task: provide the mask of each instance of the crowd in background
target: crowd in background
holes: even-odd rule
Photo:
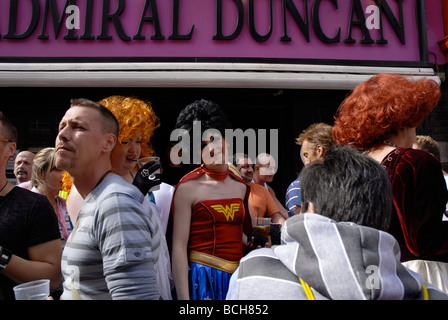
[[[18,186],[12,186],[5,177],[8,159],[15,155],[19,132],[4,114],[0,118],[0,300],[14,299],[13,286],[38,279],[50,279],[51,299],[75,300],[132,299],[172,300],[279,299],[448,299],[448,206],[447,173],[442,170],[437,142],[427,136],[417,136],[416,129],[436,106],[440,98],[440,88],[435,82],[427,79],[417,81],[393,74],[379,74],[357,86],[339,106],[334,124],[314,123],[293,138],[300,147],[300,156],[304,167],[282,198],[270,185],[274,178],[278,159],[267,153],[261,153],[253,160],[247,154],[229,152],[224,131],[233,128],[223,108],[212,101],[199,99],[186,106],[177,116],[176,127],[193,136],[194,122],[201,121],[201,148],[195,148],[193,139],[187,140],[191,150],[198,152],[203,164],[194,167],[173,186],[163,182],[163,169],[155,158],[145,164],[139,165],[139,159],[156,156],[150,141],[161,124],[150,103],[133,97],[111,96],[97,102],[86,99],[73,99],[60,122],[55,144],[36,153],[21,151],[15,157],[14,171]],[[258,222],[268,217],[269,236],[258,242]]]

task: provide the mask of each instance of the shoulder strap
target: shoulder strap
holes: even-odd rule
[[[312,291],[310,286],[304,281],[300,278],[299,279],[299,280],[301,284],[308,299],[309,300],[316,300],[314,295]]]
[[[72,296],[72,300],[82,300],[82,299],[76,287],[76,285],[74,279],[70,277],[70,282],[71,280],[70,287]],[[71,242],[77,231],[79,226],[80,217],[78,216],[77,220],[68,240],[67,239],[67,243],[71,243]]]
[[[429,297],[428,290],[425,283],[422,284],[423,296],[423,300],[429,300]]]

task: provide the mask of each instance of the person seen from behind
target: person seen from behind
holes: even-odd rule
[[[376,161],[358,151],[346,146],[334,146],[325,154],[323,162],[315,162],[305,167],[301,173],[303,213],[293,216],[287,220],[282,232],[282,245],[252,251],[242,259],[238,269],[231,278],[228,300],[295,300],[361,300],[448,299],[447,295],[431,285],[423,281],[419,275],[404,267],[400,262],[400,247],[394,237],[387,232],[391,218],[392,199],[390,182],[384,168]]]

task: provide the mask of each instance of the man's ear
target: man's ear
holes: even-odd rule
[[[306,207],[306,211],[304,212],[302,211],[302,213],[313,213],[317,213],[314,205],[312,202],[309,202],[304,206],[302,206],[302,210],[305,207]]]
[[[112,152],[117,142],[117,137],[113,134],[109,134],[107,137],[107,138],[103,147],[103,150],[106,152]]]
[[[8,152],[9,157],[13,159],[14,161],[16,156],[15,152],[17,147],[17,143],[15,142],[11,142],[7,144],[10,146],[8,146],[9,148],[7,152]]]
[[[316,148],[316,150],[318,158],[323,158],[325,153],[325,150],[323,146],[319,145]]]

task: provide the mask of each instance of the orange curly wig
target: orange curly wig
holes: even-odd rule
[[[119,123],[119,133],[118,142],[127,141],[138,132],[142,132],[142,144],[141,157],[145,157],[154,155],[154,151],[150,140],[153,135],[155,130],[160,126],[159,118],[155,114],[150,103],[132,97],[116,96],[110,96],[98,102],[100,104],[109,109],[116,117]]]
[[[333,135],[337,143],[343,145],[352,143],[354,147],[360,150],[367,150],[380,144],[401,129],[417,127],[424,120],[437,104],[441,96],[440,89],[437,83],[428,79],[424,79],[417,81],[409,80],[402,76],[394,74],[379,74],[359,85],[347,96],[340,106],[336,114],[333,130]]]
[[[73,184],[69,174],[66,170],[63,174],[62,182],[63,182],[62,188],[61,191],[63,191],[67,193],[70,193],[71,188]]]

